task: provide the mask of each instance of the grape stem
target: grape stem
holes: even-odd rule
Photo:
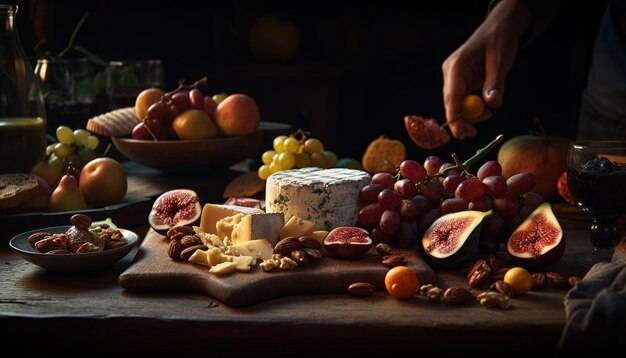
[[[164,94],[164,99],[168,100],[169,99],[175,94],[183,90],[188,90],[195,89],[201,85],[206,84],[208,80],[208,78],[207,77],[203,77],[192,84],[190,85],[185,85],[185,80],[180,80],[177,88],[171,91]]]
[[[470,172],[469,167],[480,159],[485,155],[496,147],[499,143],[503,141],[504,137],[501,133],[494,140],[484,147],[478,150],[473,156],[461,163],[456,153],[452,155],[455,161],[455,165],[449,167],[445,169],[442,173],[438,173],[434,175],[427,178],[427,180],[437,177],[443,177],[447,176],[448,172],[461,169],[465,175],[470,177],[473,176]]]

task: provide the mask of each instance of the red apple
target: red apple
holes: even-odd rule
[[[216,107],[214,120],[220,135],[225,137],[249,135],[257,131],[260,120],[260,114],[258,106],[252,98],[244,94],[232,94],[225,99]]]
[[[125,195],[127,190],[127,178],[124,170],[120,163],[114,159],[107,157],[103,157],[92,160],[84,166],[81,172],[79,182],[79,187],[88,204],[95,207],[102,207],[120,202]]]

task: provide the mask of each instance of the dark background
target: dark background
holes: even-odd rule
[[[181,78],[191,81],[207,75],[209,82],[202,89],[205,94],[243,92],[257,100],[264,121],[286,122],[309,131],[325,141],[326,147],[341,156],[360,158],[369,142],[382,133],[407,143],[408,157],[422,161],[427,155],[436,154],[446,158],[455,151],[464,159],[502,132],[508,138],[537,129],[532,118],[539,117],[549,135],[575,138],[580,92],[584,85],[597,26],[606,1],[585,1],[564,7],[544,33],[528,46],[520,50],[507,80],[503,107],[495,110],[491,120],[478,125],[479,135],[473,139],[452,142],[432,153],[416,148],[405,132],[402,118],[407,114],[416,114],[444,121],[441,63],[468,37],[484,18],[488,1],[414,1],[409,4],[404,1],[225,1],[200,3],[183,1],[65,1],[33,0],[19,2],[18,27],[27,55],[36,57],[35,45],[45,38],[39,47],[55,55],[65,47],[76,24],[86,11],[90,14],[74,42],[107,60],[159,58],[165,63],[166,89],[173,89]],[[294,22],[300,31],[300,43],[296,56],[288,62],[265,62],[254,59],[248,47],[247,34],[253,21],[266,13]],[[77,57],[77,52],[69,52],[68,57]]]

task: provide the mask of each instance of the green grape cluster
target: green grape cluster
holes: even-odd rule
[[[71,164],[78,169],[82,168],[88,162],[96,158],[95,151],[99,144],[98,138],[85,129],[79,129],[73,130],[66,126],[59,126],[56,131],[56,137],[58,141],[47,146],[46,150],[46,154],[49,164],[64,168]]]
[[[337,162],[337,157],[335,153],[325,150],[322,142],[316,138],[307,138],[300,130],[294,134],[288,136],[282,135],[276,137],[273,141],[273,150],[265,151],[262,155],[262,160],[263,164],[258,170],[258,177],[265,181],[271,174],[281,171],[295,168],[318,167],[327,169],[335,166]]]

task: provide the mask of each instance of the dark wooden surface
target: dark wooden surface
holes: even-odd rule
[[[246,351],[269,356],[276,351],[304,356],[320,355],[337,356],[372,356],[429,353],[436,355],[448,355],[453,352],[511,351],[550,352],[557,341],[565,322],[563,299],[565,291],[553,289],[531,292],[524,296],[514,298],[512,310],[489,310],[474,302],[456,307],[433,303],[422,297],[397,302],[382,290],[367,298],[356,298],[341,294],[287,296],[244,308],[232,308],[204,294],[179,292],[137,293],[126,291],[116,283],[119,275],[131,264],[136,250],[110,269],[83,275],[71,275],[50,273],[23,260],[6,248],[1,248],[0,254],[0,339],[4,351],[27,351],[65,352],[69,346],[75,352],[103,354],[113,352],[171,354],[197,351],[217,353],[221,356],[238,355]],[[565,275],[584,274],[585,270],[575,266],[572,261],[574,255],[590,248],[585,231],[568,229],[566,255],[553,269]],[[467,286],[464,269],[452,272],[437,272],[440,287]],[[94,341],[99,345],[95,352]]]
[[[176,292],[185,291],[205,293],[232,307],[245,307],[279,297],[301,294],[345,293],[346,287],[355,282],[367,282],[373,284],[380,290],[385,290],[384,278],[389,268],[381,264],[381,257],[373,248],[363,258],[354,261],[338,260],[327,256],[304,267],[288,271],[263,272],[258,265],[252,268],[250,272],[238,272],[221,277],[211,274],[208,267],[196,264],[173,261],[167,254],[168,239],[150,229],[144,240],[133,265],[120,275],[118,282],[127,290],[136,292],[157,291]],[[435,283],[436,278],[432,269],[414,250],[394,249],[392,253],[406,256],[406,263],[418,276],[421,284]]]

